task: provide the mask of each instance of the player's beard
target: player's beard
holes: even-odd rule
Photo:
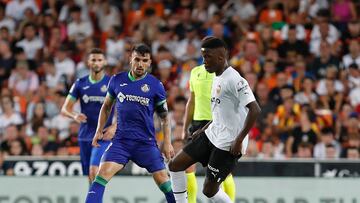
[[[103,71],[104,70],[104,66],[98,67],[94,66],[92,69],[92,71],[96,74],[97,74]]]
[[[141,77],[146,73],[146,69],[144,68],[136,68],[133,70],[133,74],[138,78]]]

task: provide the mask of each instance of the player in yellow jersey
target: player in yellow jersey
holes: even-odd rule
[[[184,119],[183,134],[183,138],[187,140],[192,133],[206,125],[212,119],[211,104],[211,91],[213,79],[216,74],[207,72],[203,64],[192,69],[190,77],[190,96],[187,103],[186,108]],[[194,164],[186,170],[187,180],[188,203],[196,203],[197,189],[197,183],[195,173],[196,168]],[[230,174],[223,183],[223,187],[224,191],[228,194],[232,201],[235,201],[235,184],[232,175]]]

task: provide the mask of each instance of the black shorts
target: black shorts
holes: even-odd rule
[[[183,151],[191,157],[196,161],[201,163],[205,167],[207,167],[206,177],[210,180],[216,182],[221,182],[225,180],[227,176],[231,173],[235,166],[237,161],[241,156],[236,156],[232,155],[229,151],[226,151],[219,149],[212,144],[204,132],[192,140],[184,147]]]
[[[196,120],[192,121],[191,125],[189,129],[190,135],[196,131],[197,130],[203,127],[209,122],[210,122],[209,120],[205,120],[195,121]]]

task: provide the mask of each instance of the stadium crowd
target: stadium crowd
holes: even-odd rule
[[[231,65],[247,79],[262,109],[261,117],[251,132],[247,157],[283,159],[294,157],[304,158],[333,159],[342,158],[359,159],[360,137],[360,2],[355,0],[201,0],[122,0],[0,0],[0,82],[1,86],[0,131],[0,167],[4,156],[30,155],[37,156],[75,155],[79,153],[77,138],[79,124],[65,117],[59,113],[71,85],[75,80],[88,74],[86,63],[86,52],[94,47],[100,47],[105,51],[108,62],[107,72],[111,75],[120,71],[128,70],[129,52],[133,44],[143,42],[151,46],[153,60],[151,72],[162,81],[168,94],[168,102],[171,113],[172,137],[177,140],[182,134],[184,110],[189,92],[188,82],[191,69],[203,62],[200,52],[201,38],[211,35],[224,39],[229,48]],[[160,144],[163,135],[158,131],[157,136]]]

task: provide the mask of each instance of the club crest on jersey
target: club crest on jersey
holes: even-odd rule
[[[218,85],[215,90],[216,91],[216,95],[219,95],[221,90],[221,86],[219,85]]]
[[[101,92],[107,92],[107,86],[105,85],[104,84],[101,88]]]
[[[150,89],[149,85],[145,84],[143,86],[142,84],[141,90],[145,93],[149,91],[150,91]]]

